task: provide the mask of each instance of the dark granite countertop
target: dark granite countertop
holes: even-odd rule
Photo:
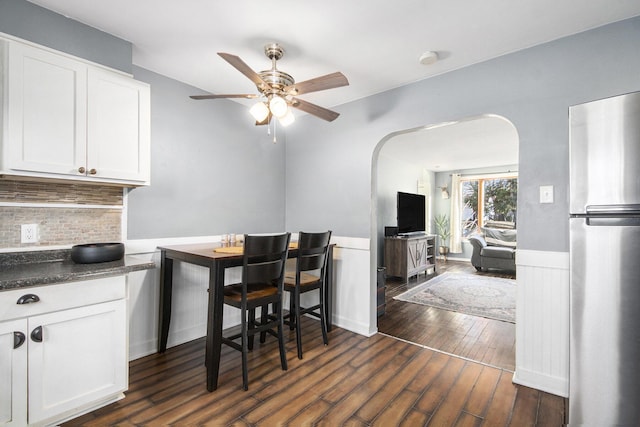
[[[0,253],[0,291],[67,282],[94,279],[125,274],[130,272],[154,268],[156,263],[132,256],[126,256],[121,260],[103,263],[83,264],[77,264],[71,260],[70,250],[50,250],[27,252]]]

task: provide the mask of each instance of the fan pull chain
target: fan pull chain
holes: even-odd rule
[[[272,120],[273,122],[273,129],[274,127],[273,134],[273,143],[274,145],[277,141],[276,136],[277,130],[277,123],[276,125],[277,120]]]

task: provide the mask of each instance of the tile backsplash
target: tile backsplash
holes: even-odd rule
[[[69,245],[87,243],[122,241],[122,221],[123,189],[119,187],[78,183],[59,183],[18,181],[0,178],[0,248],[25,248]],[[21,243],[21,224],[39,224],[39,241],[35,243]]]

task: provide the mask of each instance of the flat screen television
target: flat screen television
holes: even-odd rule
[[[424,195],[401,192],[397,192],[397,219],[398,233],[401,234],[405,233],[422,232],[426,231],[425,224],[425,197]]]

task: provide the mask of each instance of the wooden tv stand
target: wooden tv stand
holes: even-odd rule
[[[435,241],[436,235],[421,234],[416,235],[385,237],[384,248],[384,262],[387,276],[401,277],[406,281],[411,277],[420,273],[433,269],[434,274],[436,270]]]

